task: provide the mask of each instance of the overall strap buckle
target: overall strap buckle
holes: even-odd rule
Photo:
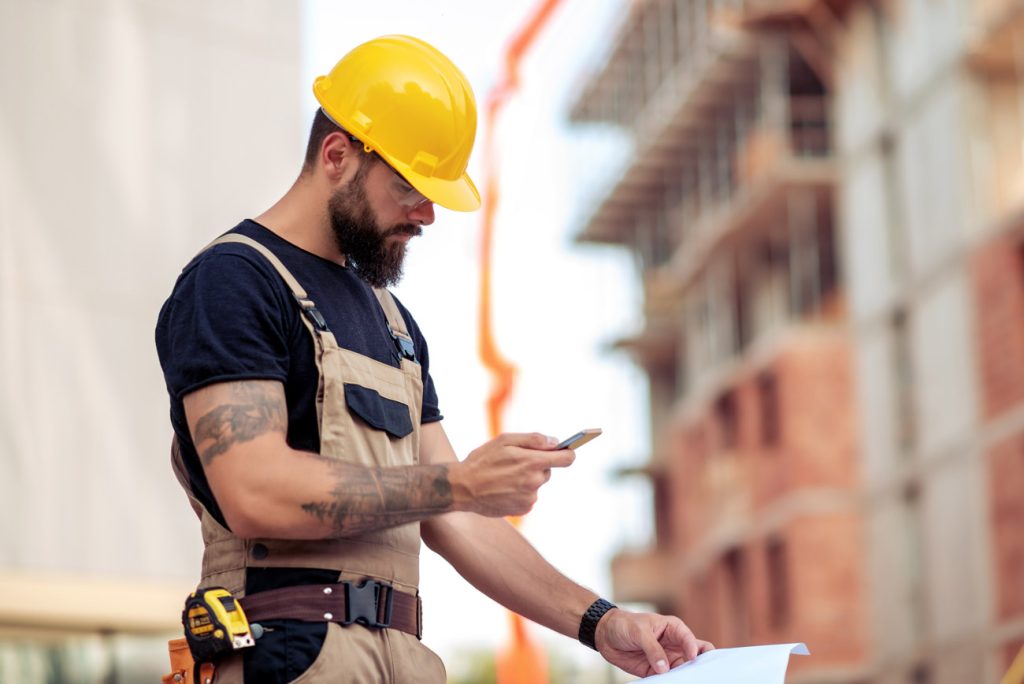
[[[349,625],[355,622],[359,622],[367,626],[377,628],[387,628],[391,625],[393,590],[392,585],[372,580],[365,580],[358,584],[351,582],[344,582],[346,604],[345,611],[345,618],[340,624]]]
[[[302,311],[320,332],[329,332],[329,329],[323,316],[316,307],[315,303],[310,299],[301,297],[292,293],[298,303]]]
[[[419,363],[416,357],[414,343],[412,339],[407,335],[397,332],[389,325],[388,328],[390,334],[395,343],[401,357],[409,360],[415,363]]]

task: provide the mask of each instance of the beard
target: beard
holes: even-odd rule
[[[336,192],[329,200],[328,207],[331,225],[337,245],[357,274],[372,287],[383,288],[397,284],[402,276],[407,245],[406,241],[390,241],[391,236],[400,235],[419,236],[422,232],[422,227],[410,223],[398,224],[384,230],[378,226],[368,202],[365,190],[366,173],[372,164],[364,163],[350,183]]]

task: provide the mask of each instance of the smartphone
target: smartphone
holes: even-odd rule
[[[579,432],[558,444],[555,448],[556,450],[565,449],[576,449],[602,434],[602,431],[599,427],[594,429],[586,429]]]

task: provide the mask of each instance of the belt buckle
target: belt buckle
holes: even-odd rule
[[[353,582],[344,582],[346,603],[345,614],[345,620],[340,624],[349,625],[355,622],[359,622],[367,626],[377,628],[386,628],[390,626],[392,610],[393,589],[392,585],[372,580],[365,580],[357,585]],[[380,615],[383,607],[383,616]]]

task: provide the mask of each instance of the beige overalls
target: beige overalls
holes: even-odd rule
[[[299,283],[270,250],[248,237],[228,233],[209,245],[233,242],[248,245],[260,252],[283,278],[306,315],[300,316],[313,338],[319,374],[317,406],[321,455],[370,466],[391,467],[417,464],[422,393],[421,366],[403,355],[400,369],[340,347]],[[181,457],[175,444],[173,455],[174,468],[200,519],[205,546],[200,587],[223,586],[240,598],[244,596],[247,567],[293,567],[338,570],[338,581],[374,579],[391,583],[396,591],[418,594],[420,531],[418,522],[347,538],[312,541],[293,541],[239,538],[226,529],[192,496]],[[412,635],[395,629],[375,629],[356,624],[346,626],[330,621],[322,650],[310,668],[293,682],[306,683],[446,682],[446,675],[441,659]],[[352,415],[346,401],[345,385],[364,387],[408,406],[413,432],[398,439]],[[389,292],[377,288],[376,293],[393,333],[411,345],[403,318]],[[242,656],[234,655],[218,663],[216,684],[242,683]]]

